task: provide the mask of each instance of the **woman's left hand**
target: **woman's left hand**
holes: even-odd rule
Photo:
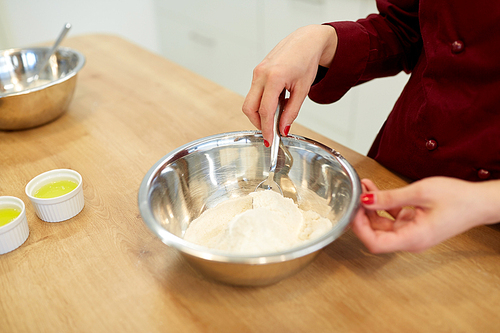
[[[399,189],[383,191],[378,190],[374,183],[366,178],[362,180],[364,192],[361,197],[362,205],[352,224],[352,229],[357,236],[372,253],[379,253],[399,251],[420,252],[478,225],[500,222],[500,181],[496,180],[479,183],[475,183],[446,177],[432,177],[421,180]],[[377,210],[385,210],[392,218],[380,216]]]

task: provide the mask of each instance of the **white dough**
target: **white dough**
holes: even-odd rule
[[[207,210],[191,223],[185,233],[184,239],[193,243],[235,254],[261,254],[286,250],[308,240],[321,236],[332,228],[332,222],[313,211],[302,211],[292,200],[272,191],[258,191],[245,196],[225,201],[213,208]]]

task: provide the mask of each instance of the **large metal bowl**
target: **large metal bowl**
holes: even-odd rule
[[[12,49],[0,51],[0,130],[16,130],[34,127],[50,122],[64,113],[72,99],[75,88],[77,73],[84,67],[85,57],[81,53],[73,49],[60,47],[51,58],[49,63],[39,75],[38,83],[30,85],[29,81],[39,69],[40,63],[50,51],[50,47],[36,47],[38,48]]]
[[[264,147],[262,135],[254,130],[214,135],[191,142],[171,152],[158,161],[146,174],[140,186],[138,197],[139,209],[145,224],[166,244],[178,250],[193,267],[209,278],[229,284],[251,286],[272,284],[299,271],[314,259],[319,251],[339,237],[348,227],[358,209],[361,187],[358,175],[349,163],[336,151],[313,140],[298,136],[290,136],[282,139],[294,160],[287,174],[296,186],[299,207],[314,210],[333,221],[334,227],[323,236],[286,251],[261,255],[236,255],[211,249],[185,241],[182,237],[190,223],[204,211],[227,199],[245,195],[255,190],[256,186],[267,177],[269,166],[269,149]]]

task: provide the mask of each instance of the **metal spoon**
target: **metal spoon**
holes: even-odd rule
[[[62,41],[72,26],[70,23],[66,23],[63,28],[58,37],[56,41],[52,47],[49,52],[41,62],[41,65],[36,73],[31,77],[26,80],[28,84],[28,87],[34,84],[39,78],[40,73],[44,70],[47,65],[48,64],[51,57],[55,52]]]
[[[262,190],[272,190],[283,195],[282,189],[279,185],[274,179],[278,158],[278,154],[280,146],[281,138],[278,127],[281,114],[283,111],[283,107],[285,96],[286,90],[283,90],[279,97],[278,105],[274,117],[273,136],[273,140],[271,146],[271,157],[270,168],[268,178],[261,182],[257,187],[255,191]]]
[[[279,185],[283,193],[284,197],[290,198],[295,202],[293,203],[299,204],[299,196],[295,185],[291,179],[290,180],[289,174],[293,165],[293,157],[288,148],[284,145],[283,140],[280,140],[280,148],[278,156],[277,170],[275,173],[275,180]]]

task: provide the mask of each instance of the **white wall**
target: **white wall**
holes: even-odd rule
[[[0,0],[0,45],[1,49],[27,46],[43,42],[55,40],[65,23],[70,22],[73,26],[67,36],[91,33],[106,33],[117,34],[146,48],[155,52],[158,50],[157,32],[152,0],[40,0]]]

